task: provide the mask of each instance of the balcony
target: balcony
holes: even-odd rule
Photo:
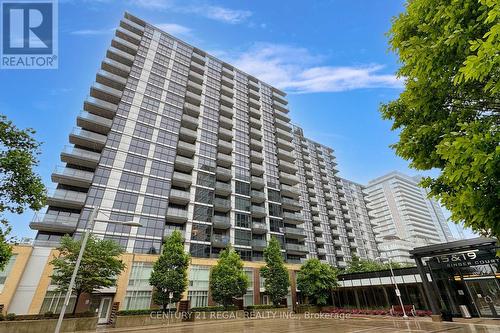
[[[198,117],[200,113],[200,107],[194,104],[187,102],[185,102],[184,107],[184,113],[189,115],[193,117]]]
[[[130,67],[133,63],[135,57],[128,53],[111,46],[111,47],[108,48],[106,55],[106,57],[120,63]]]
[[[252,232],[256,234],[265,234],[268,230],[266,223],[258,222],[252,222]]]
[[[249,99],[249,104],[250,106],[255,108],[258,109],[260,108],[260,102],[257,100],[251,97]]]
[[[280,172],[279,175],[280,183],[288,185],[293,186],[299,183],[299,179],[296,175],[284,172]]]
[[[169,198],[169,202],[172,203],[182,205],[186,205],[190,200],[190,191],[188,190],[171,189],[170,192]]]
[[[191,185],[192,181],[192,175],[176,171],[173,172],[172,180],[172,184],[175,186],[179,186],[185,188],[189,187]]]
[[[227,168],[231,166],[232,164],[232,159],[231,155],[224,154],[219,152],[217,155],[217,165],[222,166]]]
[[[308,252],[308,251],[305,245],[298,244],[286,243],[285,247],[287,251],[287,253],[292,254],[296,254],[300,255]]]
[[[228,195],[232,193],[231,185],[230,183],[226,183],[217,181],[215,185],[215,193],[219,195]]]
[[[292,162],[290,163],[295,163],[295,157],[288,151],[278,148],[277,151],[278,158],[283,161]]]
[[[231,179],[232,178],[232,174],[231,169],[226,168],[222,167],[217,167],[216,170],[216,177],[218,180],[227,181]],[[229,187],[230,189],[230,184]]]
[[[324,248],[317,248],[317,251],[318,255],[326,255],[326,249]]]
[[[225,76],[222,76],[221,79],[221,83],[226,86],[232,88],[234,87],[234,81],[231,79]]]
[[[71,186],[87,188],[91,186],[94,174],[95,173],[91,172],[62,166],[58,166],[53,172],[51,176],[51,180],[55,183],[58,183]]]
[[[189,173],[193,170],[194,162],[192,158],[189,158],[178,155],[176,157],[174,165],[176,170],[186,172],[184,173]]]
[[[263,167],[260,165],[255,163],[251,163],[251,174],[254,176],[259,176],[263,175],[264,171]]]
[[[186,114],[183,114],[181,120],[181,125],[192,130],[196,130],[198,127],[198,122],[199,124],[198,118],[192,117]]]
[[[109,58],[105,58],[101,63],[101,69],[113,74],[117,75],[125,79],[129,76],[130,71],[130,67],[119,62]]]
[[[250,117],[250,124],[252,128],[258,129],[260,130],[262,126],[260,120],[253,117]]]
[[[142,35],[143,31],[144,31],[144,27],[126,18],[122,18],[122,19],[120,22],[120,26],[128,30],[129,30],[138,35]]]
[[[251,197],[251,201],[257,203],[261,203],[265,201],[265,196],[264,192],[255,190],[252,190],[250,195]]]
[[[280,148],[288,152],[290,152],[294,150],[294,148],[293,144],[285,140],[278,138],[277,139],[277,144],[278,148]]]
[[[226,235],[214,234],[213,234],[211,238],[211,242],[212,246],[219,248],[224,248],[228,245],[230,244],[230,237]]]
[[[61,154],[61,161],[66,163],[71,164],[77,165],[85,167],[94,168],[98,165],[100,157],[100,153],[89,151],[84,149],[76,148],[72,146],[65,146]]]
[[[220,114],[226,117],[231,118],[233,117],[233,109],[230,107],[224,105],[220,105]]]
[[[234,94],[232,89],[226,86],[222,85],[221,86],[221,93],[230,98],[232,98]]]
[[[296,211],[300,211],[302,207],[301,208],[300,202],[295,199],[288,198],[286,197],[282,197],[282,207],[285,209]]]
[[[253,251],[254,250],[260,251],[265,249],[267,245],[267,241],[264,239],[253,239],[251,243]]]
[[[104,147],[106,142],[107,136],[100,134],[92,132],[79,128],[74,128],[70,134],[69,139],[70,143],[75,145],[89,148],[93,150],[102,150]]]
[[[345,223],[344,223],[346,230],[351,230],[353,229],[353,225],[351,223],[347,222]]]
[[[232,78],[234,77],[234,74],[233,70],[224,66],[222,68],[222,75],[227,77]]]
[[[192,70],[202,75],[204,74],[205,68],[204,64],[201,64],[196,62],[192,62],[190,65],[191,70]]]
[[[337,239],[333,240],[334,247],[335,246],[342,246],[342,242],[340,240]]]
[[[116,48],[133,56],[137,53],[138,47],[138,45],[137,45],[119,37],[120,36],[115,36],[112,40],[111,45]]]
[[[76,229],[78,222],[80,214],[78,213],[69,213],[65,212],[55,213],[50,212],[45,214],[36,214],[30,224],[30,228],[35,230],[52,232],[67,233],[72,234]]]
[[[283,112],[288,113],[288,107],[284,104],[281,103],[275,99],[273,100],[274,108]]]
[[[94,97],[113,104],[118,104],[120,100],[122,95],[122,91],[118,90],[102,84],[96,82],[91,86],[90,91],[90,96]]]
[[[283,121],[287,123],[291,122],[289,116],[285,112],[275,109],[275,113],[276,119],[278,119]]]
[[[288,162],[284,161],[280,161],[278,167],[279,170],[291,174],[295,174],[298,170],[297,166],[295,164]]]
[[[355,237],[354,233],[351,232],[347,232],[347,237],[350,239],[354,239]]]
[[[200,54],[195,51],[195,52],[192,53],[192,61],[194,61],[201,65],[204,65],[206,61],[205,60],[205,56]]]
[[[279,102],[284,105],[287,105],[288,103],[288,102],[282,95],[275,91],[273,91],[273,98]]]
[[[248,83],[249,87],[257,91],[259,90],[259,83],[256,81],[251,80],[253,79],[249,79]]]
[[[183,141],[187,142],[192,144],[195,143],[197,136],[197,132],[194,130],[189,129],[181,126],[179,134],[179,138]]]
[[[213,204],[214,206],[214,210],[216,211],[223,212],[227,212],[231,210],[231,204],[230,200],[226,199],[218,198],[214,198]]]
[[[276,135],[277,137],[289,142],[292,142],[293,140],[293,136],[291,133],[291,132],[284,130],[280,128],[276,128]]]
[[[123,90],[126,84],[126,78],[123,77],[109,72],[105,70],[101,70],[97,73],[96,78],[96,82],[113,88],[121,91]]]
[[[113,118],[116,113],[117,105],[112,103],[107,102],[98,98],[91,97],[87,97],[84,103],[84,110],[88,111],[94,114],[107,118]]]
[[[233,127],[232,119],[221,115],[219,119],[219,125],[224,128],[231,130]]]
[[[314,226],[313,230],[315,234],[321,234],[319,235],[323,234],[323,229],[319,226]]]
[[[188,80],[187,85],[187,90],[192,93],[198,96],[201,95],[202,91],[202,85],[190,80]]]
[[[296,228],[286,227],[284,228],[284,232],[287,238],[298,239],[302,239],[306,237],[306,233],[304,229],[300,228]]]
[[[304,221],[302,215],[303,214],[297,213],[283,212],[283,216],[285,223],[294,224],[302,224]]]
[[[350,248],[356,249],[357,247],[358,249],[358,245],[354,242],[350,242],[349,244]]]
[[[191,70],[188,75],[188,78],[193,81],[199,84],[203,84],[203,75],[199,75],[201,74],[195,72]]]
[[[263,147],[261,141],[252,138],[250,142],[250,146],[252,150],[258,151],[262,151]]]
[[[250,116],[255,118],[260,119],[261,115],[261,112],[257,106],[257,108],[250,106],[249,111]]]
[[[116,36],[128,41],[129,42],[134,44],[139,45],[141,40],[141,36],[129,30],[125,29],[122,27],[118,27],[116,31]]]
[[[191,103],[191,104],[199,106],[201,103],[201,96],[192,92],[188,90],[189,91],[186,91],[185,99],[187,103],[188,102]]]
[[[183,223],[187,222],[188,217],[188,213],[187,209],[180,208],[174,207],[168,207],[166,215],[166,218],[167,222],[178,223]]]
[[[325,239],[322,237],[315,237],[315,242],[318,244],[323,244],[325,243]]]
[[[277,129],[281,129],[283,131],[291,134],[292,131],[290,123],[286,121],[284,121],[280,119],[276,118],[275,121],[276,127]]]
[[[252,150],[250,156],[251,161],[258,164],[262,163],[263,159],[263,157],[262,153]]]
[[[48,206],[52,206],[73,209],[80,209],[84,206],[87,194],[86,192],[80,192],[71,190],[59,189],[54,189],[49,191],[47,195],[47,202],[46,202]]]
[[[195,145],[187,142],[182,141],[178,141],[177,152],[179,154],[186,157],[193,157],[193,156],[195,152]]]
[[[265,207],[258,206],[254,205],[252,205],[251,208],[251,213],[252,217],[261,218],[266,216],[267,215],[266,212]]]
[[[221,95],[220,98],[221,104],[226,106],[228,107],[232,107],[234,102],[233,103],[233,99],[224,95]]]
[[[264,188],[265,183],[264,182],[263,178],[254,176],[252,176],[251,179],[251,187],[255,189],[260,189]]]
[[[262,138],[262,131],[261,131],[257,129],[252,127],[251,129],[250,127],[250,137],[254,139],[259,140]]]
[[[212,220],[213,228],[218,229],[229,229],[231,226],[230,220],[228,216],[214,215],[212,218]]]
[[[231,141],[233,136],[232,131],[233,130],[229,130],[221,127],[219,129],[219,137],[227,141]]]
[[[92,114],[86,111],[81,111],[77,118],[77,125],[83,129],[102,134],[106,135],[111,128],[112,124],[112,120],[107,118],[102,117],[94,114]]]
[[[281,184],[281,190],[282,194],[296,199],[300,196],[299,190],[297,187],[284,184]]]

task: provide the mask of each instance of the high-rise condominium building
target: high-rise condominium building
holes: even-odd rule
[[[304,242],[303,220],[300,210],[297,170],[292,131],[285,93],[167,34],[134,16],[127,14],[121,21],[81,112],[77,119],[77,126],[69,136],[69,144],[61,154],[62,165],[53,172],[52,179],[57,185],[48,197],[46,212],[31,223],[31,227],[39,231],[34,244],[56,245],[63,234],[79,235],[86,228],[92,208],[99,207],[92,229],[93,235],[117,241],[130,253],[159,253],[163,238],[175,229],[184,232],[186,248],[195,257],[216,257],[220,250],[231,242],[244,260],[263,260],[263,250],[271,236],[277,237],[281,243],[288,262],[300,262],[308,252]],[[349,249],[348,241],[343,245]]]
[[[362,192],[359,185],[342,179],[337,175],[336,162],[332,149],[304,137],[301,127],[294,126],[294,139],[296,163],[298,169],[300,196],[308,254],[307,258],[318,258],[323,261],[339,267],[345,267],[355,254],[363,258],[376,258],[377,254],[376,245],[370,225]]]
[[[409,255],[408,251],[415,247],[438,243],[447,242],[454,240],[438,203],[431,199],[427,198],[427,191],[418,186],[419,178],[408,176],[399,172],[392,172],[384,176],[375,179],[369,182],[365,190],[374,231],[379,245],[380,252],[385,256],[397,261],[413,262]]]

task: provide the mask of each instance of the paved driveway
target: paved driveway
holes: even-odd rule
[[[478,333],[500,333],[500,321],[493,321],[487,324],[465,323],[434,323],[427,319],[413,319],[405,320],[388,318],[382,319],[363,318],[335,319],[308,319],[296,317],[292,319],[265,319],[243,320],[222,320],[179,324],[168,326],[151,326],[138,328],[116,329],[98,328],[98,332],[120,332],[137,333],[141,332],[162,333],[209,333],[213,332],[228,333],[236,332],[247,333],[283,333],[287,332],[308,333],[329,333],[333,332],[346,333],[372,333],[425,332]]]

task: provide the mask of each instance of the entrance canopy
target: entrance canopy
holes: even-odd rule
[[[417,258],[428,257],[447,254],[460,252],[477,249],[486,248],[495,248],[498,240],[489,238],[477,237],[479,238],[468,239],[445,243],[426,246],[416,248],[410,251],[413,258]]]

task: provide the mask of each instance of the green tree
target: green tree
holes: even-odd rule
[[[267,265],[261,269],[262,276],[265,278],[265,286],[266,292],[270,297],[274,305],[279,305],[281,300],[288,294],[288,289],[290,285],[289,276],[287,268],[285,267],[283,257],[281,251],[280,244],[276,237],[272,237],[264,251],[264,258]]]
[[[103,240],[97,239],[91,235],[88,240],[81,262],[73,289],[76,299],[72,313],[75,313],[78,301],[82,293],[91,293],[100,288],[115,286],[118,277],[125,267],[125,264],[118,258],[124,251],[117,243],[111,240]],[[74,239],[66,235],[61,240],[60,246],[57,249],[60,254],[51,261],[54,268],[53,274],[51,275],[52,283],[58,286],[58,290],[65,292],[68,289],[71,278],[81,246],[82,241]]]
[[[181,232],[176,230],[170,236],[166,238],[161,255],[155,263],[149,281],[151,285],[155,287],[153,295],[153,299],[156,304],[161,304],[165,312],[170,302],[178,302],[181,298],[188,285],[188,280],[187,271],[190,261],[190,255],[184,251],[183,238]],[[172,299],[169,298],[170,293],[172,293]]]
[[[405,79],[405,88],[398,99],[381,106],[383,117],[393,121],[393,129],[400,131],[398,142],[392,146],[400,157],[411,161],[410,165],[416,169],[425,170],[436,168],[441,170],[439,177],[423,179],[421,185],[430,189],[430,195],[440,200],[451,213],[451,220],[457,223],[461,222],[484,235],[500,236],[500,136],[499,128],[500,118],[500,2],[496,0],[461,0],[453,1],[413,0],[407,2],[406,11],[395,18],[389,34],[391,49],[398,54],[401,65],[397,75]]]
[[[229,247],[220,252],[217,264],[211,268],[210,275],[210,282],[209,282],[211,294],[214,301],[222,305],[226,308],[233,303],[233,298],[237,298],[241,297],[245,294],[249,284],[248,277],[243,270],[243,263],[238,253],[230,246]]]
[[[8,213],[21,214],[27,209],[37,210],[41,209],[44,205],[46,197],[46,191],[41,179],[33,170],[38,164],[39,146],[41,145],[32,136],[36,133],[31,129],[27,129],[23,130],[18,128],[3,115],[0,115],[0,225],[0,270],[4,268],[12,253],[12,249],[7,242],[10,229],[9,223],[3,214]]]
[[[332,289],[338,285],[337,280],[337,270],[328,264],[320,262],[318,259],[313,258],[306,261],[301,267],[297,274],[297,286],[303,295],[308,297],[309,301],[317,305],[325,305],[327,301]]]
[[[379,261],[368,259],[361,259],[357,256],[353,255],[351,260],[348,266],[342,273],[349,273],[370,272],[390,269],[390,266],[388,262],[383,263]],[[391,262],[391,264],[393,269],[409,267],[413,267],[415,265],[408,263]]]

